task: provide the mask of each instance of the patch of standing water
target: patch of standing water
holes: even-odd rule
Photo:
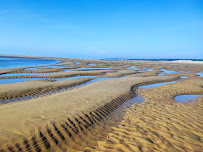
[[[30,68],[26,68],[23,70],[32,70],[37,69],[37,67],[34,67]]]
[[[52,67],[50,68],[55,67],[62,67],[59,65],[55,65],[57,66],[44,66],[40,68],[47,68]]]
[[[153,69],[148,69],[145,71],[153,71]]]
[[[159,69],[163,72],[162,73],[157,75],[162,76],[165,74],[170,74],[177,73],[179,72],[172,71],[161,69]]]
[[[158,74],[158,76],[163,76],[164,74],[165,73],[162,73]]]
[[[137,72],[143,73],[141,72],[152,71],[153,71],[153,69],[149,69],[145,67],[142,68],[142,69]]]
[[[67,69],[61,69],[64,71],[58,71],[61,72],[76,72],[78,71],[74,71]]]
[[[47,70],[48,66],[44,66],[42,67],[38,67],[26,68],[23,70],[37,70],[45,68],[46,68]]]
[[[73,62],[76,64],[81,64],[83,63],[77,62]]]
[[[127,108],[128,108],[134,104],[135,103],[137,103],[144,102],[144,98],[143,98],[139,95],[137,95],[137,96],[123,103],[123,105],[127,106]]]
[[[111,69],[113,67],[79,67],[81,68],[76,68],[79,69]]]
[[[187,102],[193,100],[194,100],[198,97],[199,97],[203,96],[203,95],[179,95],[175,97],[175,101],[185,103],[183,102]]]
[[[179,78],[189,78],[186,76],[182,76]]]
[[[131,66],[125,69],[130,69],[139,70],[141,69],[139,69],[134,66]]]
[[[138,88],[144,89],[148,89],[153,87],[157,87],[165,84],[175,83],[177,81],[172,81],[168,82],[158,83],[147,85],[141,86]]]
[[[93,63],[89,63],[91,64],[88,64],[88,66],[92,66],[97,65]]]
[[[137,72],[143,72],[147,70],[147,69],[148,68],[144,67]]]
[[[59,70],[60,70],[60,71],[57,71],[58,72],[76,72],[78,71],[68,70],[70,69],[57,69]],[[54,70],[56,69],[52,69],[50,70]],[[61,70],[64,70],[62,71]]]
[[[36,80],[43,79],[41,78],[16,78],[14,79],[0,79],[0,84],[13,83],[23,82],[27,81]]]
[[[197,77],[203,77],[203,72],[199,72],[195,74],[200,76]]]
[[[51,78],[50,80],[60,81],[69,79],[73,79],[84,78],[95,78],[97,76],[75,76],[75,77],[61,78]]]

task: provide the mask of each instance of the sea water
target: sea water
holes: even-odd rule
[[[8,57],[0,56],[0,69],[7,68],[23,67],[33,66],[46,65],[54,64],[59,62],[58,60],[44,59],[29,58],[17,57]]]

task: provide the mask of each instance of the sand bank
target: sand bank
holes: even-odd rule
[[[121,95],[123,99],[128,100],[132,97],[134,93],[132,92],[131,87],[137,84],[157,82],[168,81],[175,79],[176,77],[161,77],[155,76],[157,77],[143,78],[145,77],[129,78],[121,78],[92,83],[92,84],[71,90],[72,91],[66,91],[56,94],[26,101],[27,102],[17,102],[0,106],[1,115],[0,116],[0,124],[1,122],[0,131],[1,136],[0,139],[0,147],[7,146],[12,143],[22,143],[24,138],[31,140],[32,137],[35,136],[41,140],[39,136],[39,129],[42,128],[53,127],[53,123],[62,123],[69,118],[73,117],[74,115],[79,114],[82,116],[81,112],[90,110],[88,109],[93,109],[104,106],[107,103]]]
[[[77,79],[72,79],[60,81],[54,82],[55,81],[41,80],[36,80],[19,83],[1,84],[0,85],[0,100],[2,100],[14,98],[18,98],[28,96],[33,96],[38,94],[42,94],[49,91],[56,91],[59,89],[72,87],[89,81],[93,79],[83,78],[79,78]]]
[[[25,69],[23,68],[7,68],[3,69],[0,69],[0,74],[12,73],[13,72],[19,71]]]
[[[19,76],[4,76],[0,77],[0,79],[4,79],[19,78],[63,78],[77,76],[92,76],[103,75],[108,72],[116,72],[113,70],[103,70],[99,71],[87,71],[71,72],[62,72],[47,74],[41,74],[41,76],[39,72],[39,75],[35,75]]]

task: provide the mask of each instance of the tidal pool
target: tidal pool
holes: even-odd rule
[[[158,83],[152,84],[141,86],[138,88],[144,89],[148,89],[154,87],[158,87],[166,84],[175,83],[177,81],[172,81],[168,82]]]
[[[179,73],[175,71],[163,70],[165,69],[159,69],[163,72],[157,75],[162,76],[165,74],[168,74]]]
[[[15,78],[13,79],[0,79],[0,84],[12,83],[23,82],[27,81],[36,80],[43,79],[41,78]]]
[[[189,78],[186,76],[182,76],[179,78]]]
[[[88,64],[88,66],[92,66],[97,65],[93,63],[89,63],[91,64]]]
[[[199,72],[195,74],[200,76],[197,77],[203,77],[203,72]]]
[[[175,97],[175,101],[182,102],[182,103],[187,102],[193,100],[194,100],[198,97],[199,97],[203,96],[203,95],[179,95]]]
[[[73,62],[76,64],[81,64],[83,63],[77,62]]]
[[[51,78],[50,80],[60,81],[63,80],[72,79],[85,78],[94,78],[98,76],[74,76],[74,77],[60,78]]]
[[[113,67],[79,67],[81,68],[76,68],[79,69],[111,69]]]
[[[139,70],[141,69],[139,69],[134,66],[131,66],[125,69],[130,69]]]

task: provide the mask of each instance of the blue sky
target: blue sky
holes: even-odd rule
[[[78,58],[168,58],[203,58],[203,0],[37,0],[0,0],[0,54],[26,55],[41,56],[52,56]]]

